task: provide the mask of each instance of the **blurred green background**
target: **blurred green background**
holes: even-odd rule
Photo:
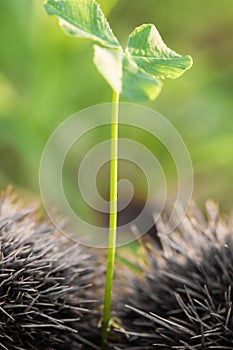
[[[233,0],[198,0],[194,1],[184,0],[173,1],[169,0],[146,0],[142,1],[122,0],[99,0],[107,16],[115,33],[124,46],[130,32],[137,26],[145,22],[155,23],[167,45],[179,53],[192,55],[194,62],[193,68],[177,81],[166,81],[164,88],[157,101],[143,104],[154,109],[169,119],[181,134],[189,150],[193,163],[195,180],[193,197],[202,207],[206,199],[211,198],[219,202],[224,210],[232,209],[233,169],[233,36]],[[1,25],[0,38],[0,188],[4,189],[10,182],[25,197],[39,197],[38,175],[40,160],[46,141],[54,129],[67,117],[84,108],[111,100],[111,91],[92,63],[92,43],[68,37],[60,30],[56,18],[47,16],[43,8],[43,1],[37,0],[1,0],[0,5],[0,21]],[[155,143],[150,145],[146,134],[137,135],[141,142],[159,153],[172,189],[174,175],[174,168],[162,148]],[[72,180],[67,176],[66,185],[72,201],[78,201],[72,194]],[[138,191],[137,197],[143,196],[144,184],[140,185],[141,177],[136,180]]]

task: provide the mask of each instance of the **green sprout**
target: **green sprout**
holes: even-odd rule
[[[117,202],[118,158],[118,109],[120,96],[130,100],[138,100],[142,101],[153,100],[159,95],[163,85],[162,81],[166,78],[174,79],[179,77],[188,69],[192,66],[192,58],[189,56],[181,56],[167,47],[156,28],[153,24],[144,24],[136,28],[129,36],[126,49],[123,49],[118,40],[113,33],[108,22],[99,5],[95,0],[47,0],[45,4],[45,8],[49,15],[57,15],[62,29],[69,35],[79,38],[91,39],[94,43],[94,63],[100,73],[110,85],[113,91],[112,108],[111,137],[110,191],[110,203],[109,236],[107,270],[102,322],[102,350],[106,347],[111,320],[111,299],[116,247],[117,221]]]

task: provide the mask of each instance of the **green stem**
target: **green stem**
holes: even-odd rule
[[[112,107],[111,137],[111,153],[110,176],[110,205],[109,228],[108,255],[107,267],[106,276],[105,293],[104,300],[103,319],[102,324],[102,349],[104,349],[107,343],[108,334],[110,317],[111,300],[115,258],[116,250],[116,244],[117,222],[117,192],[118,170],[118,117],[119,99],[119,95],[117,92],[113,92]]]

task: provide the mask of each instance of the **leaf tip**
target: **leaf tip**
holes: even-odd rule
[[[193,60],[192,56],[188,55],[184,55],[186,56],[181,56],[183,63],[182,61],[183,68],[183,72],[181,72],[181,75],[188,70],[192,68],[193,64]]]
[[[189,59],[189,64],[187,68],[188,69],[190,69],[193,65],[193,60],[192,56],[188,55],[187,56],[188,61]]]

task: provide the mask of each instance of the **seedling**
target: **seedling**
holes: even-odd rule
[[[94,62],[101,75],[106,79],[113,91],[112,106],[111,139],[110,182],[110,210],[108,255],[104,304],[102,322],[102,349],[106,347],[111,318],[110,314],[112,287],[114,268],[116,245],[117,221],[117,185],[118,163],[118,109],[120,96],[124,96],[126,99],[135,100],[154,100],[159,94],[163,86],[162,81],[166,78],[174,79],[179,77],[188,69],[192,66],[192,58],[189,56],[182,56],[173,51],[166,46],[156,28],[153,24],[144,24],[138,27],[130,34],[126,49],[123,49],[113,32],[99,5],[93,0],[47,0],[45,4],[45,8],[50,15],[56,15],[63,30],[69,35],[79,38],[91,39],[94,43]]]

